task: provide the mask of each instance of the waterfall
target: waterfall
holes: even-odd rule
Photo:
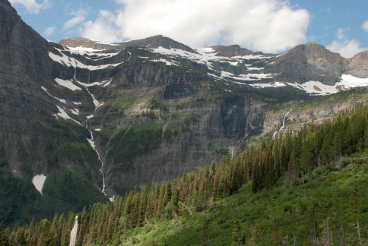
[[[78,231],[78,216],[75,216],[75,220],[74,225],[70,233],[70,239],[69,246],[75,246],[76,244],[77,235]]]
[[[91,130],[88,124],[88,118],[87,116],[86,123],[86,127],[89,132],[90,136],[89,140],[88,138],[87,140],[92,148],[96,153],[98,158],[99,163],[101,164],[100,167],[99,172],[101,173],[102,179],[102,183],[101,192],[106,196],[108,196],[105,190],[106,188],[105,179],[104,166],[104,162],[101,156],[101,155],[97,149],[96,146],[94,139],[93,130]]]
[[[97,155],[100,166],[99,171],[102,177],[102,184],[101,191],[107,198],[108,196],[106,192],[106,185],[105,181],[104,162],[102,158],[102,156],[98,150],[95,143],[93,130],[89,127],[88,121],[94,117],[94,114],[87,116],[85,122],[85,128],[89,131],[90,137],[91,138],[87,138],[87,140],[90,145]],[[73,77],[74,81],[75,82],[84,87],[84,88],[91,98],[94,106],[94,113],[96,113],[97,109],[103,105],[103,101],[102,103],[98,101],[94,95],[92,94],[87,86],[85,86],[77,80],[77,63],[75,59],[74,62],[74,73]],[[92,71],[89,71],[88,78],[88,83],[90,82],[91,72]]]
[[[282,130],[284,130],[287,118],[290,113],[290,111],[284,114],[282,124],[280,128],[274,132],[272,139],[276,139],[276,137],[278,137]]]

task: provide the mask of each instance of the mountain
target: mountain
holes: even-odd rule
[[[285,54],[280,56],[267,67],[266,71],[279,74],[275,77],[280,81],[297,82],[301,83],[311,81],[319,81],[328,85],[333,85],[340,80],[341,76],[347,65],[346,60],[336,53],[331,52],[321,45],[313,43],[309,43],[304,45],[299,45]]]
[[[196,49],[161,35],[121,43],[105,44],[83,38],[64,40],[59,43],[48,42],[24,23],[7,1],[1,0],[0,5],[0,120],[0,154],[0,182],[7,185],[0,187],[0,197],[7,197],[0,202],[0,224],[14,225],[68,211],[77,211],[96,202],[111,200],[117,195],[124,195],[140,186],[162,182],[198,169],[225,156],[233,157],[259,136],[269,139],[282,134],[287,126],[297,131],[310,122],[329,120],[339,112],[366,101],[366,89],[357,87],[368,87],[368,79],[364,76],[365,66],[364,52],[353,59],[345,59],[317,44],[301,45],[284,54],[265,54],[248,50],[237,45]],[[338,100],[344,96],[344,103]]]

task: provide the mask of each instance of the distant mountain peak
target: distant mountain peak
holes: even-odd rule
[[[107,44],[96,41],[91,40],[83,37],[78,37],[62,40],[58,43],[65,47],[77,48],[78,47],[88,48],[95,49],[124,49],[130,47],[151,48],[155,48],[162,47],[168,49],[178,49],[193,53],[198,53],[194,49],[184,44],[162,35],[157,35],[142,39],[133,40],[111,44]]]
[[[247,49],[240,47],[240,45],[236,45],[236,44],[234,45],[227,45],[229,46],[221,45],[211,46],[210,48],[214,49],[215,50],[217,55],[219,56],[230,57],[239,56],[243,56],[253,54],[255,53]]]
[[[136,40],[126,41],[128,42],[116,43],[117,47],[123,48],[130,47],[136,47],[155,48],[162,47],[168,49],[180,49],[189,52],[193,53],[197,53],[195,50],[188,46],[184,44],[162,35],[157,35],[146,38]]]
[[[114,46],[96,41],[91,40],[87,38],[81,37],[75,37],[73,38],[65,39],[60,41],[59,44],[65,47],[77,48],[78,47],[88,48],[100,50],[106,49],[110,49],[114,48]]]

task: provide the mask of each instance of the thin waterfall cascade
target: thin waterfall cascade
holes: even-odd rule
[[[100,163],[99,173],[101,174],[102,178],[102,186],[100,189],[103,194],[107,197],[108,197],[107,193],[106,192],[105,171],[104,170],[105,164],[101,154],[96,146],[94,134],[93,130],[90,128],[89,124],[89,120],[93,118],[94,114],[88,116],[87,116],[85,120],[85,127],[88,131],[90,136],[87,140],[91,147],[95,152],[98,158],[98,162]],[[98,110],[97,109],[103,105],[103,103],[100,103],[96,98],[85,85],[84,88],[90,96],[94,105],[94,113]],[[78,83],[77,76],[77,65],[75,61],[74,66],[74,73],[73,77],[74,81],[75,82],[83,86],[81,83]],[[90,82],[90,72],[89,75],[89,81],[87,82]]]
[[[78,216],[75,216],[75,220],[74,225],[70,233],[70,239],[69,246],[75,246],[76,244],[77,237],[79,224],[78,221]]]

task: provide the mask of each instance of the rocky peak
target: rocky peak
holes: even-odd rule
[[[247,49],[243,48],[238,45],[222,46],[224,45],[218,45],[216,46],[212,46],[211,48],[215,50],[217,55],[220,56],[229,57],[240,56],[244,56],[249,55],[255,53]]]
[[[330,51],[323,46],[315,43],[306,43],[308,44],[298,45],[285,54],[279,57],[267,66],[267,71],[271,72],[278,73],[278,79],[289,82],[296,82],[301,83],[309,81],[319,81],[331,85],[335,84],[336,82],[340,80],[341,75],[345,70],[347,62],[346,60],[338,54]]]
[[[77,37],[73,38],[62,40],[58,43],[61,45],[65,47],[69,47],[74,48],[79,47],[95,49],[99,50],[106,49],[111,49],[115,47],[113,46],[108,44],[104,44],[97,41],[95,41],[82,37]]]
[[[364,78],[368,77],[368,51],[364,51],[354,56],[353,58],[349,59],[348,69],[347,73],[351,74],[358,77],[364,77]]]
[[[156,48],[161,47],[169,49],[180,49],[189,52],[194,53],[198,53],[188,46],[185,45],[170,38],[161,35],[157,35],[143,39],[133,40],[125,42],[110,44],[106,44],[91,40],[81,37],[72,38],[63,40],[59,42],[59,44],[66,47],[70,47],[74,48],[79,47],[95,49],[101,50],[102,49],[124,49],[130,47],[152,48]]]
[[[157,35],[155,36],[149,37],[144,39],[134,40],[126,42],[120,43],[119,42],[118,47],[122,48],[131,47],[137,47],[156,48],[161,47],[169,49],[180,49],[189,52],[193,53],[197,53],[197,52],[188,46],[172,39],[164,36],[162,35]]]

